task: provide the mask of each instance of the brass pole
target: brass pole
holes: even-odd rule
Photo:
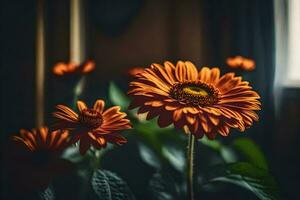
[[[44,14],[44,0],[37,0],[37,8],[36,35],[36,127],[40,127],[40,126],[44,125],[44,88],[45,60],[45,35]]]

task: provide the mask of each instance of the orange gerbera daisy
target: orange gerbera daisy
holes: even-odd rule
[[[46,127],[42,127],[38,129],[32,129],[32,131],[30,131],[22,129],[20,131],[20,135],[18,136],[14,136],[13,139],[17,142],[23,143],[27,148],[29,150],[32,152],[40,151],[40,150],[44,151],[48,151],[52,153],[55,152],[55,153],[60,152],[68,145],[68,132],[66,131],[54,131],[50,133],[48,132],[48,128]]]
[[[89,60],[81,64],[76,63],[72,62],[68,63],[63,63],[61,62],[56,64],[53,68],[53,73],[58,76],[62,76],[74,74],[80,75],[81,74],[87,74],[91,72],[95,69],[95,64],[93,61]]]
[[[226,62],[229,67],[234,68],[241,68],[243,70],[247,71],[251,71],[255,69],[255,61],[251,59],[246,58],[241,56],[235,56],[237,57],[233,57],[227,58]]]
[[[9,153],[6,157],[6,163],[8,167],[8,178],[18,190],[30,191],[33,190],[45,189],[53,176],[63,172],[70,168],[71,164],[67,161],[60,158],[61,153],[68,145],[68,131],[57,131],[49,132],[47,127],[43,127],[38,129],[34,129],[31,131],[20,129],[20,134],[13,137],[13,144],[9,148]]]
[[[213,140],[218,133],[224,136],[228,136],[230,128],[236,128],[243,132],[246,127],[252,126],[253,120],[258,120],[258,116],[254,111],[260,109],[259,95],[253,91],[248,82],[242,81],[242,77],[235,77],[235,73],[230,73],[220,76],[220,70],[217,68],[210,69],[204,66],[199,72],[193,63],[179,61],[176,66],[169,62],[165,62],[163,66],[159,64],[153,64],[142,73],[136,76],[136,80],[130,83],[130,89],[128,94],[134,98],[129,108],[140,107],[138,113],[147,113],[147,119],[151,119],[158,116],[158,123],[160,127],[165,127],[173,123],[178,128],[184,128],[186,133],[190,132],[197,138],[201,138],[204,133],[207,137]]]
[[[128,141],[117,132],[122,130],[131,128],[130,121],[125,118],[126,114],[120,111],[120,106],[115,106],[108,109],[104,111],[104,106],[105,104],[103,100],[97,100],[92,108],[87,108],[86,104],[81,101],[77,101],[77,105],[79,112],[79,114],[76,113],[71,109],[66,106],[62,105],[57,105],[56,107],[58,111],[53,113],[53,116],[58,119],[56,126],[57,128],[70,130],[72,136],[71,143],[74,143],[80,140],[80,153],[84,155],[91,145],[96,148],[100,149],[106,146],[107,142],[121,145]]]

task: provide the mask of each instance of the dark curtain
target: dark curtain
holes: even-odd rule
[[[263,1],[257,0],[226,0],[222,1],[214,0],[202,0],[201,4],[203,15],[202,23],[205,40],[204,48],[207,50],[204,56],[205,63],[214,66],[224,66],[227,57],[241,55],[255,60],[256,64],[256,69],[252,72],[239,72],[238,74],[243,76],[261,96],[262,106],[262,111],[259,113],[260,119],[259,123],[255,124],[253,128],[249,129],[252,136],[262,144],[265,151],[269,151],[270,142],[269,138],[272,137],[273,129],[272,123],[274,122],[274,110],[272,92],[275,67],[274,62],[274,30],[273,7],[273,0],[267,0]],[[222,67],[224,71],[230,71],[229,67]]]
[[[248,80],[256,91],[261,95],[262,106],[262,110],[259,114],[261,120],[252,128],[247,131],[247,135],[253,138],[258,142],[268,158],[271,170],[277,179],[282,195],[282,199],[298,199],[298,194],[297,189],[300,177],[299,172],[300,161],[298,156],[300,151],[299,144],[300,139],[299,134],[300,105],[299,107],[300,93],[298,88],[284,88],[282,95],[281,108],[278,112],[276,118],[274,105],[273,86],[275,71],[275,47],[280,49],[275,44],[275,37],[274,4],[274,0],[225,0],[221,1],[215,0],[201,0],[201,4],[203,15],[202,24],[205,40],[204,48],[207,50],[204,56],[205,64],[222,65],[228,56],[240,55],[254,59],[256,62],[256,69],[252,72],[242,74],[244,79]],[[279,66],[285,69],[288,66]]]
[[[0,129],[1,131],[0,138],[2,139],[12,133],[16,133],[21,127],[30,128],[34,126],[35,108],[34,96],[35,78],[35,56],[35,25],[36,19],[35,0],[30,0],[23,3],[23,2],[5,0],[1,2],[1,63],[0,74],[1,78],[0,82],[1,92],[1,125]]]

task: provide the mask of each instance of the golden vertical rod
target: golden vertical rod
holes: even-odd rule
[[[85,57],[85,42],[84,37],[85,31],[83,10],[82,5],[83,7],[82,0],[71,0],[70,3],[70,60],[71,62],[80,63],[84,61]]]
[[[44,125],[44,84],[45,62],[45,36],[44,15],[44,0],[37,0],[37,8],[36,35],[36,126],[39,127],[43,125]]]

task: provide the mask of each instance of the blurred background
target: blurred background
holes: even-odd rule
[[[88,77],[84,93],[79,97],[91,105],[98,98],[107,98],[107,84],[113,80],[126,91],[129,79],[126,72],[132,67],[146,67],[153,63],[162,63],[166,60],[174,62],[178,60],[190,60],[197,66],[219,66],[223,73],[231,70],[226,65],[226,59],[231,56],[240,55],[253,59],[256,63],[256,70],[243,74],[244,79],[250,81],[253,87],[262,96],[262,109],[259,122],[247,132],[247,136],[251,137],[261,146],[269,161],[271,170],[278,181],[281,191],[287,199],[297,199],[300,176],[300,122],[300,79],[299,52],[300,2],[296,0],[191,0],[184,1],[176,0],[89,0],[82,3],[81,8],[84,14],[82,19],[84,59],[94,59],[97,69]],[[30,129],[36,126],[36,98],[38,81],[37,64],[37,0],[4,0],[1,4],[1,91],[1,142],[6,141],[10,134],[18,132],[20,128]],[[57,103],[63,103],[69,89],[60,84],[52,73],[52,68],[58,61],[68,62],[70,58],[70,0],[44,0],[42,4],[44,20],[45,58],[43,75],[44,79],[44,118],[45,124],[51,123],[51,113]],[[143,175],[150,170],[140,161],[117,173],[126,178],[131,176],[127,170]],[[104,164],[109,168],[116,165],[121,154],[114,155]],[[135,151],[134,144],[128,144],[128,151],[121,161],[125,161],[136,155],[129,153]],[[133,180],[129,184],[139,187]],[[240,134],[235,132],[232,137]],[[111,170],[118,171],[116,167]]]

